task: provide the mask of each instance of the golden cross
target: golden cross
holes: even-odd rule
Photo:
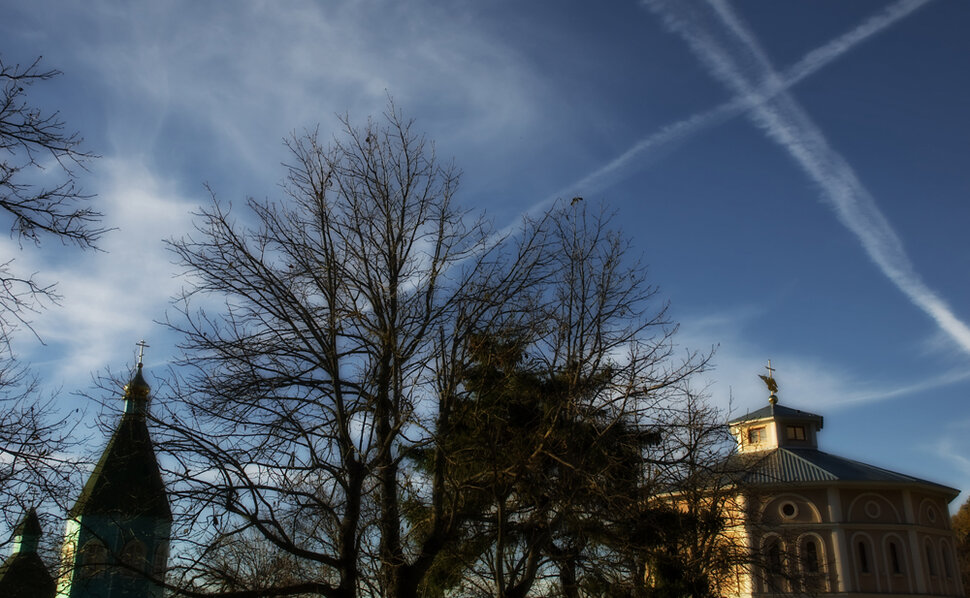
[[[773,371],[775,371],[775,368],[772,368],[771,365],[770,359],[768,360],[768,364],[769,365],[765,366],[768,371],[768,376],[769,378],[773,378]]]

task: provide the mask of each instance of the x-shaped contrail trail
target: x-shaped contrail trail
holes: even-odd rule
[[[966,352],[970,354],[970,328],[956,316],[946,302],[927,286],[916,271],[898,236],[848,162],[827,143],[826,137],[786,89],[784,76],[775,71],[758,41],[725,0],[708,0],[702,11],[697,11],[697,3],[673,2],[666,0],[646,0],[645,4],[660,15],[669,29],[682,37],[711,74],[735,94],[736,100],[745,103],[748,117],[772,140],[779,144],[820,188],[822,198],[836,213],[840,221],[857,237],[869,256],[884,274],[919,308],[933,318],[941,329]],[[765,89],[778,91],[766,95]]]

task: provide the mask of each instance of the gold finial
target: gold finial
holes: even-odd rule
[[[777,393],[778,389],[777,383],[773,377],[773,373],[776,369],[771,367],[771,363],[769,358],[766,368],[768,372],[768,376],[762,375],[758,375],[765,383],[769,391],[769,403],[774,406],[778,401]]]

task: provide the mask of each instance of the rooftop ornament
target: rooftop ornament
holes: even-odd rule
[[[777,393],[778,391],[778,387],[777,383],[773,377],[773,373],[776,369],[771,367],[771,363],[769,358],[766,368],[768,371],[768,375],[759,375],[766,385],[769,391],[769,403],[774,406],[778,401]]]

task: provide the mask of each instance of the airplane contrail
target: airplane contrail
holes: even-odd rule
[[[667,125],[656,132],[643,138],[619,156],[572,184],[533,206],[529,213],[541,211],[557,198],[569,196],[575,189],[587,193],[607,187],[622,175],[623,170],[635,162],[640,165],[649,158],[649,151],[658,152],[743,113],[751,107],[752,98],[739,96],[708,110]],[[765,101],[785,91],[871,38],[930,2],[930,0],[901,0],[874,14],[857,26],[817,48],[810,51],[773,80],[764,82],[759,87],[757,96]]]
[[[836,213],[839,219],[858,239],[873,262],[915,305],[929,315],[956,344],[970,355],[970,328],[956,316],[944,300],[928,287],[916,271],[898,236],[848,162],[830,146],[822,132],[785,88],[783,77],[775,71],[756,39],[725,0],[709,0],[710,10],[688,12],[687,4],[681,1],[646,0],[645,4],[662,17],[666,27],[683,38],[708,71],[748,106],[747,114],[757,127],[785,150],[820,189],[822,198]],[[776,93],[766,95],[764,89],[778,89]]]

